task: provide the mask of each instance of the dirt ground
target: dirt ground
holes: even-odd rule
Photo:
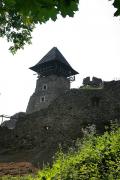
[[[37,169],[37,168],[34,167],[31,163],[27,162],[20,162],[14,163],[16,162],[13,162],[9,163],[0,163],[0,176],[9,175],[14,175],[12,176],[17,175],[24,175],[29,174],[33,173],[32,174],[36,173]]]

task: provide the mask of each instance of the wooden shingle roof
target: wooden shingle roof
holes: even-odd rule
[[[30,67],[30,69],[37,72],[40,67],[45,64],[57,62],[64,65],[65,67],[72,71],[72,74],[78,74],[78,72],[74,70],[71,66],[67,61],[65,58],[57,48],[58,47],[53,47],[39,62],[35,65],[32,67]]]

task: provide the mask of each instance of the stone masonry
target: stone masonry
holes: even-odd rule
[[[33,112],[38,111],[41,109],[47,108],[50,103],[57,97],[61,94],[65,92],[65,91],[70,89],[70,80],[65,77],[54,75],[50,75],[52,76],[42,77],[38,77],[38,78],[35,91],[31,97],[26,111],[28,114]]]
[[[58,97],[52,101],[48,108],[29,114],[27,114],[23,117],[18,120],[14,129],[8,129],[5,127],[0,127],[0,162],[12,162],[27,161],[34,163],[40,167],[47,163],[52,161],[52,158],[57,150],[60,143],[62,146],[63,150],[66,150],[66,147],[70,146],[74,143],[77,138],[81,138],[83,134],[82,128],[83,130],[86,126],[94,124],[96,128],[97,133],[102,133],[105,127],[109,125],[111,121],[118,121],[120,124],[120,81],[112,81],[110,82],[104,82],[104,86],[101,88],[88,88],[71,89],[66,91]],[[35,94],[37,92],[39,85],[36,89]]]
[[[74,70],[61,53],[56,47],[53,47],[37,64],[29,68],[34,71],[38,74],[38,78],[35,91],[31,97],[29,101],[28,106],[26,112],[28,114],[35,112],[48,107],[49,104],[57,97],[65,92],[65,91],[70,90],[70,84],[71,78],[74,80],[74,78],[72,78],[73,77],[77,74],[79,74],[78,72]]]

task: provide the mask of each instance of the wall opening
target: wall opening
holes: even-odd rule
[[[45,102],[45,96],[41,96],[40,98],[40,102]]]
[[[93,107],[99,107],[100,103],[100,97],[97,97],[95,96],[91,98],[91,102]]]
[[[47,84],[45,84],[42,86],[42,90],[47,90]]]

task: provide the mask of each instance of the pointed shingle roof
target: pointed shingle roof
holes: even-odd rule
[[[37,68],[38,70],[41,65],[53,62],[56,62],[54,61],[61,63],[68,68],[73,71],[73,74],[78,74],[78,72],[74,70],[71,66],[67,61],[65,58],[57,48],[58,47],[53,47],[39,62],[34,66],[30,68],[31,70],[36,71]]]
[[[56,60],[68,66],[70,66],[70,65],[65,58],[57,48],[58,47],[53,47],[42,59],[34,66],[38,65],[48,62]]]

